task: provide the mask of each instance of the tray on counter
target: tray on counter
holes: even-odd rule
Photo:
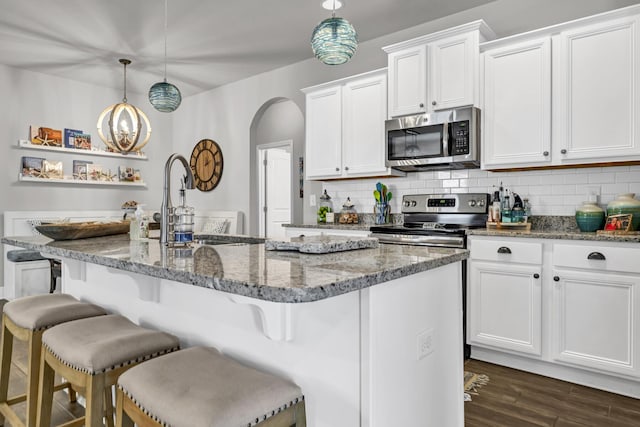
[[[486,226],[487,230],[492,230],[515,231],[520,231],[529,232],[531,229],[531,223],[514,223],[492,222],[486,222]]]
[[[95,237],[99,237],[118,234],[124,234],[129,232],[130,221],[120,221],[106,222],[93,221],[89,222],[67,222],[43,224],[35,226],[36,230],[45,236],[55,240],[71,240]]]
[[[374,248],[378,247],[378,239],[371,237],[343,236],[328,235],[322,235],[318,236],[307,236],[293,237],[288,240],[265,240],[265,250],[292,251],[298,251],[302,253],[319,254],[324,254],[352,250]]]

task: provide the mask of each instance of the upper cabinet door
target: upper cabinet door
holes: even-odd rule
[[[640,153],[639,127],[640,121],[640,38],[639,17],[633,16],[608,21],[565,31],[554,37],[554,135],[554,154],[561,163],[579,163],[581,159],[589,159],[613,161],[638,160]]]
[[[429,102],[431,110],[445,109],[475,104],[476,97],[475,93],[478,77],[478,32],[473,32],[440,39],[428,44],[429,54]]]
[[[338,85],[306,94],[306,173],[307,179],[323,177],[336,177],[342,174],[341,167],[342,163],[341,154],[342,132],[342,87]]]
[[[387,169],[385,165],[385,127],[387,96],[386,72],[376,76],[357,80],[346,84],[343,88],[344,113],[343,132],[343,166],[345,175],[352,176],[380,173],[384,173]]]
[[[483,110],[482,167],[488,169],[496,169],[520,166],[543,166],[551,163],[551,37],[539,39],[515,44],[485,51],[482,56],[484,103]]]
[[[388,54],[389,86],[389,106],[388,110],[389,117],[395,117],[412,114],[417,114],[426,112],[426,89],[427,75],[426,71],[427,61],[427,50],[426,45],[419,45]]]

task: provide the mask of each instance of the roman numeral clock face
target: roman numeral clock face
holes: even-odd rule
[[[190,160],[190,166],[194,175],[195,185],[200,191],[211,191],[217,186],[221,178],[223,170],[223,158],[221,150],[218,144],[212,140],[208,139],[203,139],[196,144],[192,152]]]

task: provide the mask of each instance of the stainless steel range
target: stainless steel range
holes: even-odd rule
[[[430,194],[408,195],[403,196],[402,212],[404,221],[402,225],[394,226],[371,226],[371,235],[378,238],[381,243],[430,246],[453,248],[466,248],[466,229],[486,227],[490,197],[488,193],[468,193],[466,194]],[[462,269],[463,341],[463,354],[465,359],[470,358],[470,348],[466,343],[466,262],[463,261]]]
[[[464,194],[429,194],[407,195],[403,196],[402,212],[403,216],[403,224],[396,226],[375,226],[371,227],[372,236],[377,237],[381,243],[388,243],[459,248],[466,248],[466,229],[485,227],[488,216],[489,199],[490,195],[486,193],[468,193]]]

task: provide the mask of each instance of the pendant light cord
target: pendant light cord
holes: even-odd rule
[[[126,97],[127,86],[126,71],[127,63],[125,62],[123,63],[124,67],[124,91],[123,102],[126,103],[127,103],[127,95]]]
[[[168,7],[168,0],[165,0],[165,11],[164,32],[164,81],[166,84],[167,80],[167,31],[168,23],[167,25],[168,17],[167,19],[168,13],[167,11]]]
[[[332,16],[334,19],[335,17],[335,12],[336,0],[333,0]]]

